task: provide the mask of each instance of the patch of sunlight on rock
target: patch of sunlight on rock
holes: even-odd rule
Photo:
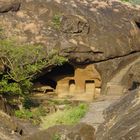
[[[80,120],[80,119],[84,117],[88,109],[88,105],[86,104],[79,104],[78,106],[74,107],[70,107],[62,111],[60,111],[60,110],[54,113],[42,118],[41,128],[44,129],[51,127],[51,126],[63,124],[70,125],[78,123]]]

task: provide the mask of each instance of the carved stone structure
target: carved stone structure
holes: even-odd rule
[[[37,80],[34,86],[35,87],[34,89],[42,93],[56,93],[59,98],[65,98],[65,97],[76,100],[92,100],[98,96],[100,92],[101,84],[101,79],[100,75],[93,65],[79,66],[73,66],[69,64],[65,64],[65,65],[58,67],[53,68],[50,72],[43,76],[38,79]],[[40,82],[40,85],[38,85],[38,82]]]
[[[75,67],[74,75],[72,76],[65,77],[57,81],[56,92],[58,95],[58,97],[66,97],[64,96],[74,97],[74,99],[88,100],[92,100],[98,93],[99,95],[101,84],[101,79],[99,74],[93,65],[86,65],[88,66],[83,66]]]

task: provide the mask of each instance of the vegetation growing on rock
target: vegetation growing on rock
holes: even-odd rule
[[[70,107],[70,106],[63,111],[58,111],[55,113],[49,115],[42,119],[42,126],[41,124],[42,128],[44,128],[45,129],[55,125],[64,124],[70,125],[78,123],[81,118],[84,117],[85,113],[87,112],[88,108],[87,104],[79,104],[78,106],[74,107]]]
[[[63,57],[59,56],[58,51],[52,50],[48,52],[45,47],[44,47],[40,45],[28,45],[26,44],[22,45],[10,40],[1,40],[0,43],[0,53],[1,51],[0,57],[0,61],[4,67],[5,69],[1,76],[0,87],[0,94],[17,95],[19,95],[25,97],[29,93],[32,86],[31,80],[36,76],[36,74],[40,73],[42,69],[47,67],[51,65],[61,65],[66,62],[67,62],[67,59]]]

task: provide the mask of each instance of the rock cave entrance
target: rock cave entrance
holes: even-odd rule
[[[35,80],[34,85],[35,89],[38,91],[45,93],[50,93],[49,95],[55,94],[59,98],[67,97],[80,100],[80,99],[85,100],[92,100],[95,95],[96,93],[97,95],[96,89],[101,87],[101,82],[99,73],[96,70],[93,65],[89,65],[83,66],[80,65],[74,66],[71,64],[67,63],[61,66],[57,66],[51,69],[51,71],[46,73],[42,74],[42,76]],[[98,94],[100,93],[99,91]]]
[[[61,84],[61,80],[67,77],[73,77],[74,75],[75,70],[73,66],[71,64],[67,63],[61,66],[57,66],[53,68],[52,69],[51,71],[45,74],[44,74],[35,80],[33,81],[34,85],[34,91],[39,92],[47,93],[49,92],[53,92],[55,93],[59,86],[59,85],[63,86],[60,88],[64,89],[63,82]],[[70,83],[71,87],[71,91],[72,89],[72,83]]]
[[[57,80],[57,79],[61,79],[61,77],[70,76],[74,76],[74,72],[75,72],[74,66],[68,63],[65,63],[65,64],[61,66],[57,66],[52,69],[51,71],[46,74],[47,77]]]
[[[41,93],[39,92],[43,93],[46,93],[55,92],[56,86],[57,86],[57,82],[56,81],[45,76],[42,76],[37,79],[33,81],[34,85],[33,87],[33,91],[36,92]]]

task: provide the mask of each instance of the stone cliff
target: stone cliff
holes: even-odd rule
[[[139,128],[138,112],[139,104],[138,100],[139,98],[137,90],[140,84],[140,10],[140,6],[135,6],[127,3],[123,3],[117,0],[36,0],[0,0],[0,39],[8,39],[15,40],[22,44],[40,44],[46,47],[48,51],[53,49],[58,51],[60,55],[68,58],[70,63],[74,66],[81,66],[90,64],[94,66],[101,76],[101,94],[108,94],[109,96],[116,95],[121,95],[129,90],[136,90],[122,99],[115,105],[107,110],[109,115],[106,115],[106,121],[104,122],[104,126],[100,128],[98,133],[97,131],[97,140],[118,140],[123,138],[127,140],[130,139],[139,139],[139,134],[136,133]],[[125,131],[121,128],[126,127],[129,123],[129,133]],[[3,66],[0,62],[0,70],[3,70]],[[115,125],[111,123],[113,119],[116,121]],[[127,114],[122,115],[125,109]],[[107,130],[105,133],[103,127]],[[138,125],[134,127],[135,123]],[[137,104],[134,104],[135,100]],[[104,134],[104,137],[100,137]],[[120,132],[117,131],[118,128]],[[134,129],[135,135],[133,132]]]
[[[107,0],[95,1],[97,0],[90,1],[86,0],[86,1],[74,1],[60,0],[46,1],[38,0],[40,1],[29,0],[22,1],[14,0],[10,0],[6,2],[1,0],[0,15],[1,20],[0,22],[1,32],[0,37],[3,39],[7,38],[14,39],[22,43],[37,44],[41,44],[47,47],[48,51],[52,49],[59,50],[60,54],[70,59],[68,60],[75,65],[79,64],[81,65],[85,64],[94,63],[99,72],[102,77],[102,89],[106,90],[106,83],[110,81],[115,74],[122,69],[127,65],[139,57],[140,47],[140,25],[140,16],[139,12],[140,8],[138,6],[134,6],[114,0],[112,1]],[[132,85],[133,80],[130,84]]]

